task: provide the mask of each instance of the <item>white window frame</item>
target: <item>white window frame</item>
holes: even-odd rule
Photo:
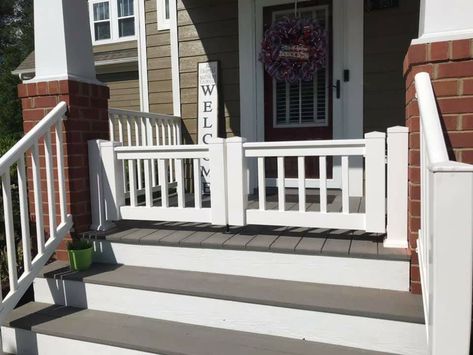
[[[157,24],[158,30],[169,30],[170,28],[170,16],[171,18],[170,9],[170,2],[174,0],[169,0],[168,7],[169,5],[169,18],[165,18],[166,10],[166,0],[156,0],[157,2]]]
[[[115,43],[124,42],[137,39],[138,25],[139,17],[137,13],[137,1],[139,0],[134,0],[134,22],[135,28],[134,35],[130,36],[119,37],[119,24],[117,0],[89,0],[89,17],[91,36],[93,45],[98,45]],[[101,3],[104,2],[109,2],[110,28],[110,39],[96,40],[95,37],[95,33],[93,11],[93,4]],[[133,16],[125,16],[120,19],[128,18]]]

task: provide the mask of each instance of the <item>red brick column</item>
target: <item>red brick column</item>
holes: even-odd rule
[[[419,109],[415,98],[414,75],[420,72],[428,72],[432,78],[434,89],[436,95],[447,146],[451,158],[460,162],[473,163],[473,40],[468,39],[427,44],[412,45],[409,49],[404,61],[404,74],[406,82],[406,123],[410,130],[409,149],[409,198],[408,210],[409,216],[408,225],[409,245],[412,252],[411,269],[411,292],[421,293],[418,259],[415,251],[417,246],[417,232],[420,226],[420,189],[419,148]]]
[[[88,150],[87,141],[93,139],[108,139],[108,107],[109,89],[105,86],[90,84],[69,80],[23,84],[19,84],[18,93],[22,101],[24,131],[27,132],[61,101],[65,101],[68,105],[68,116],[64,124],[63,136],[65,177],[67,209],[72,216],[74,224],[72,233],[80,233],[88,230],[91,223],[89,175],[88,170]],[[45,213],[45,227],[48,226],[46,186],[44,172],[41,172],[43,199],[43,209]],[[30,193],[30,213],[34,220],[34,213],[32,193],[32,178],[31,169],[28,168],[28,182]],[[60,259],[68,259],[64,241],[56,251],[56,257]],[[41,167],[44,167],[44,150],[40,148]],[[56,203],[58,203],[58,191],[56,186]],[[59,205],[56,217],[59,221]],[[52,140],[55,152],[54,134]]]

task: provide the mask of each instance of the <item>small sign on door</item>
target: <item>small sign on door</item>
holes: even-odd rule
[[[214,138],[218,137],[218,117],[219,113],[218,80],[218,61],[208,62],[198,63],[198,144],[208,144]],[[201,159],[202,190],[204,194],[210,194],[210,171],[208,159]]]

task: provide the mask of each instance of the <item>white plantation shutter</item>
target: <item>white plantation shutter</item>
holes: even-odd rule
[[[326,126],[328,123],[327,115],[328,107],[328,72],[327,68],[321,68],[315,75],[313,81],[301,81],[291,84],[284,81],[280,81],[273,79],[273,101],[274,123],[275,127],[290,126],[294,127],[301,126]],[[325,5],[320,7],[304,8],[300,13],[302,17],[314,17],[318,20],[328,29],[328,9]],[[294,16],[293,11],[287,11],[280,12],[275,12],[272,19],[276,20],[284,16]]]

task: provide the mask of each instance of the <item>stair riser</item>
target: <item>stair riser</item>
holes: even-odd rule
[[[226,274],[285,280],[337,285],[404,291],[409,291],[409,262],[396,260],[384,260],[327,256],[309,255],[300,255],[264,252],[224,250],[220,249],[203,249],[176,247],[136,245],[103,241],[94,241],[94,260],[98,262],[115,263],[136,266]]]
[[[2,327],[2,337],[3,351],[8,353],[17,354],[40,355],[88,355],[92,354],[109,355],[150,355],[155,353],[144,352],[112,346],[65,338],[41,334],[37,334],[31,331],[6,327]]]
[[[292,338],[372,350],[412,355],[425,353],[425,325],[378,319],[303,310],[199,297],[92,284],[79,282],[47,279],[37,279],[34,284],[36,301],[141,316],[192,324]]]

